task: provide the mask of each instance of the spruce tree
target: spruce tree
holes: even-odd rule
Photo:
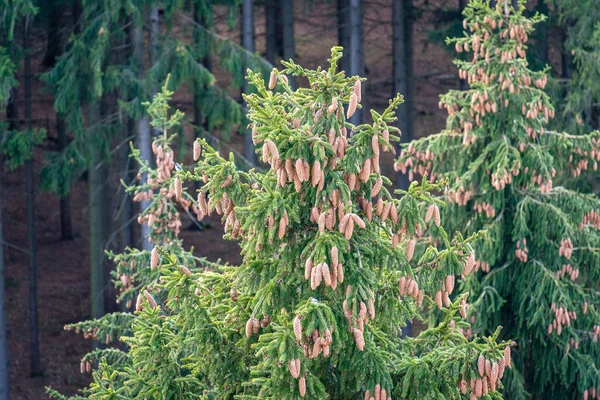
[[[128,346],[127,353],[110,347],[85,356],[81,369],[90,371],[94,359],[102,360],[86,395],[92,398],[201,398],[346,399],[501,398],[501,377],[510,365],[510,342],[496,341],[500,328],[489,337],[467,339],[459,330],[467,330],[465,293],[450,301],[456,276],[473,267],[473,244],[485,233],[449,238],[440,226],[440,202],[430,194],[443,189],[444,183],[414,182],[397,200],[389,189],[391,182],[379,172],[379,158],[382,151],[393,151],[398,131],[392,124],[402,97],[398,94],[383,112],[370,111],[374,123],[355,126],[346,121],[360,106],[362,78],[336,71],[342,48],[335,47],[327,69],[307,70],[290,60],[282,71],[273,70],[267,86],[259,73],[248,71],[248,79],[257,92],[245,97],[257,152],[270,167],[267,171],[238,169],[232,153],[227,160],[200,138],[193,143],[194,169],[175,169],[168,131],[179,123],[181,113],[169,114],[167,101],[172,94],[165,88],[148,108],[155,127],[165,134],[154,143],[157,165],[154,169],[142,163],[142,173],[148,173],[148,182],[128,188],[139,201],[143,196],[153,204],[137,221],[151,225],[155,247],[150,253],[131,249],[114,257],[122,300],[136,299],[136,314],[113,314],[67,327],[110,343],[118,338]],[[201,218],[216,211],[225,223],[226,238],[239,241],[244,259],[240,266],[209,264],[185,250],[177,236],[180,225],[176,204]],[[405,321],[419,318],[420,309],[437,305],[444,311],[442,321],[414,338],[399,338]],[[413,259],[417,241],[424,242],[429,229],[442,236],[442,247],[428,246],[421,257]],[[292,90],[286,78],[291,74],[309,82],[309,87]],[[197,197],[188,194],[183,185],[188,181],[201,182]]]
[[[516,10],[505,1],[492,8],[487,1],[472,0],[464,12],[464,36],[448,40],[458,51],[470,53],[469,61],[456,60],[460,77],[469,81],[470,89],[452,90],[441,97],[440,106],[448,111],[446,129],[440,133],[413,142],[403,150],[396,165],[398,169],[445,179],[450,183],[443,197],[451,203],[443,214],[443,226],[449,231],[463,232],[486,228],[490,239],[473,244],[476,251],[475,274],[469,276],[461,287],[470,292],[471,307],[469,313],[474,328],[465,332],[467,336],[492,332],[499,323],[505,326],[500,338],[516,340],[515,365],[506,382],[506,397],[513,399],[590,399],[600,396],[599,351],[597,340],[600,333],[599,296],[600,203],[596,197],[579,190],[582,175],[593,173],[600,158],[600,133],[577,135],[551,131],[546,126],[556,112],[544,90],[547,80],[547,70],[536,72],[529,70],[526,58],[527,40],[541,16],[526,19],[522,0]]]

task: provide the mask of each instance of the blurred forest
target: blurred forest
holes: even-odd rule
[[[239,168],[266,167],[256,155],[242,94],[256,91],[245,80],[247,67],[268,79],[273,66],[281,70],[281,60],[290,60],[314,70],[328,58],[333,45],[344,49],[339,68],[351,76],[364,76],[362,107],[348,120],[355,125],[374,122],[367,109],[384,110],[397,92],[405,97],[396,114],[402,144],[437,133],[446,127],[447,110],[438,105],[441,95],[453,89],[466,90],[470,84],[460,77],[453,59],[467,60],[446,37],[463,37],[463,12],[469,0],[144,0],[0,0],[0,205],[0,399],[47,399],[46,386],[71,396],[90,383],[90,374],[80,373],[80,361],[97,343],[63,329],[66,325],[116,312],[133,311],[132,301],[115,302],[119,289],[110,281],[114,265],[109,255],[131,247],[151,252],[148,227],[138,223],[138,214],[151,204],[142,195],[135,201],[125,188],[137,179],[139,165],[131,156],[130,141],[139,151],[140,159],[153,164],[152,141],[162,134],[142,105],[160,91],[169,75],[169,88],[175,92],[170,106],[185,113],[172,144],[177,164],[192,164],[191,142],[200,137],[224,154],[235,153]],[[524,2],[524,16],[545,15],[529,38],[526,56],[530,70],[548,74],[547,93],[557,113],[548,128],[581,136],[600,128],[600,13],[597,0],[531,0]],[[224,230],[216,214],[199,221],[193,213],[181,211],[181,238],[196,257],[237,265],[242,261],[239,245],[222,239]],[[408,189],[413,171],[395,171],[393,154],[381,155],[381,170],[399,189]],[[597,193],[597,179],[591,178],[576,183],[586,193]],[[307,78],[288,76],[290,87],[306,87]],[[409,325],[403,332],[410,336],[422,328]],[[504,2],[518,8],[517,0]]]

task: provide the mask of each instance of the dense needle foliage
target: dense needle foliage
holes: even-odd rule
[[[470,61],[457,61],[461,78],[469,80],[470,89],[462,91],[453,90],[442,96],[440,106],[448,110],[447,127],[441,133],[413,142],[403,150],[396,165],[398,169],[430,174],[448,181],[449,187],[444,196],[451,204],[443,215],[443,226],[452,231],[488,230],[490,240],[477,242],[474,246],[477,254],[476,269],[482,271],[468,279],[463,287],[471,292],[473,331],[482,334],[491,333],[500,322],[504,327],[501,337],[517,340],[514,372],[508,375],[506,397],[516,399],[527,398],[586,399],[600,395],[599,352],[597,341],[600,330],[599,300],[600,266],[600,203],[596,197],[573,189],[581,176],[596,170],[600,154],[600,132],[584,135],[573,135],[547,130],[548,120],[554,117],[554,108],[544,90],[547,71],[534,72],[529,69],[525,55],[527,40],[540,16],[529,19],[522,14],[524,1],[518,11],[503,2],[491,9],[486,1],[473,0],[465,11],[465,36],[450,40],[459,52],[471,53]]]
[[[371,111],[373,123],[354,126],[345,121],[360,105],[362,79],[336,72],[342,49],[334,47],[328,68],[309,71],[289,61],[283,71],[273,70],[267,87],[260,75],[249,71],[248,79],[257,91],[246,97],[254,138],[264,162],[271,167],[266,171],[237,169],[233,155],[226,159],[199,138],[193,144],[193,154],[198,163],[194,169],[175,171],[167,131],[179,123],[181,113],[168,114],[169,91],[165,88],[148,108],[155,125],[165,134],[153,144],[158,168],[141,167],[149,182],[128,189],[138,198],[145,196],[153,202],[138,222],[150,224],[155,249],[149,253],[133,250],[114,256],[123,301],[136,299],[136,314],[115,314],[68,327],[110,342],[118,335],[129,351],[98,350],[85,358],[81,368],[90,370],[93,359],[102,359],[86,396],[90,398],[317,399],[412,399],[501,398],[501,380],[505,368],[510,367],[510,342],[496,342],[499,329],[489,338],[465,338],[466,293],[449,302],[455,285],[454,276],[469,272],[474,262],[472,244],[485,233],[450,240],[440,226],[439,202],[430,192],[443,190],[444,183],[415,182],[396,199],[389,190],[390,181],[379,172],[379,153],[393,150],[397,129],[391,125],[402,98],[399,94],[382,114]],[[176,236],[180,225],[176,204],[200,218],[216,211],[225,223],[226,238],[239,240],[244,260],[240,266],[215,265],[194,257]],[[405,321],[418,317],[421,307],[438,304],[445,314],[441,322],[414,338],[399,338]],[[441,249],[430,245],[419,259],[412,260],[417,239],[424,240],[430,229],[443,238]],[[292,91],[284,74],[305,77],[310,86]],[[182,186],[185,180],[202,182],[197,198],[192,198]]]

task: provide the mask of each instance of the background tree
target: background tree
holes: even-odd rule
[[[233,87],[240,87],[242,83],[242,64],[265,69],[260,58],[210,31],[212,3],[195,4],[198,22],[184,14],[183,3],[167,3],[156,0],[135,6],[126,2],[109,3],[97,2],[83,4],[80,33],[73,37],[67,50],[58,60],[54,69],[44,76],[55,92],[55,110],[64,116],[68,129],[73,135],[73,141],[57,155],[51,158],[42,172],[45,187],[54,191],[68,191],[72,183],[87,170],[90,195],[90,248],[93,282],[91,296],[93,300],[93,317],[100,317],[104,312],[104,300],[106,265],[103,251],[113,228],[105,223],[113,221],[107,195],[112,183],[109,167],[113,143],[124,127],[118,125],[131,117],[136,137],[144,143],[143,157],[148,160],[152,135],[148,119],[140,104],[151,97],[158,84],[171,72],[174,89],[187,82],[193,83],[197,108],[201,105],[203,126],[211,130],[220,130],[224,138],[241,123],[240,107],[224,89],[214,84],[215,78],[208,68],[197,60],[203,60],[213,53],[218,53],[222,64],[233,77]],[[186,44],[171,35],[175,21],[185,21],[195,39],[191,44]],[[156,13],[164,6],[163,18],[159,27]],[[147,244],[148,232],[144,227],[141,239]],[[129,168],[122,155],[120,167]],[[123,170],[121,176],[128,177],[128,170]],[[124,217],[122,221],[129,224],[131,218]],[[145,201],[141,208],[149,206]],[[83,112],[87,104],[87,115]],[[200,41],[207,45],[199,46]]]
[[[33,168],[32,155],[34,146],[39,144],[45,138],[45,132],[41,130],[34,130],[31,123],[31,70],[29,32],[29,27],[32,17],[37,13],[37,9],[32,2],[27,1],[3,2],[4,12],[0,21],[0,32],[4,38],[4,47],[0,47],[0,63],[2,70],[0,77],[0,103],[2,108],[15,99],[12,95],[18,84],[15,75],[20,58],[24,54],[25,84],[25,117],[26,125],[23,131],[19,130],[18,111],[14,109],[6,115],[13,120],[7,125],[0,125],[3,133],[0,144],[1,159],[0,168],[4,168],[5,163],[11,170],[27,163],[28,245],[29,269],[29,309],[30,359],[30,374],[39,375],[42,371],[41,367],[38,335],[37,300],[37,281],[35,227],[35,217],[33,207],[34,195]],[[3,287],[0,299],[2,303],[2,311],[0,317],[1,330],[0,337],[0,364],[0,378],[3,382],[8,379],[6,367],[8,363],[8,356],[6,352],[6,338],[5,287]],[[23,42],[21,46],[15,39],[15,31],[18,27],[23,31]],[[3,279],[0,284],[5,285],[4,276],[5,264],[2,256],[0,270]],[[0,395],[9,396],[8,383],[5,391],[0,391]]]
[[[456,61],[460,77],[468,80],[471,89],[461,91],[453,90],[441,97],[440,106],[448,110],[447,127],[443,132],[411,143],[401,154],[397,167],[446,179],[451,183],[444,196],[452,203],[445,214],[444,225],[449,232],[488,228],[490,240],[475,244],[478,274],[466,281],[463,287],[471,293],[472,305],[470,309],[474,332],[483,334],[491,332],[500,320],[505,326],[500,337],[515,339],[519,347],[513,361],[517,367],[508,375],[506,397],[511,399],[534,398],[589,398],[598,395],[598,347],[596,343],[599,332],[598,302],[600,227],[597,211],[600,205],[596,197],[577,190],[578,177],[589,169],[595,169],[600,156],[598,145],[599,131],[589,135],[572,135],[548,130],[547,125],[555,112],[548,96],[543,90],[547,81],[546,70],[537,72],[528,69],[525,52],[527,40],[542,17],[527,18],[522,14],[524,1],[516,11],[505,1],[491,9],[486,1],[473,0],[465,10],[465,36],[449,40],[459,52],[473,53],[469,61]]]
[[[393,198],[387,187],[392,183],[379,173],[379,154],[393,147],[395,109],[401,101],[399,94],[382,114],[371,111],[374,123],[355,126],[345,121],[356,109],[361,79],[336,72],[342,49],[334,48],[328,69],[309,71],[290,61],[282,72],[273,70],[267,89],[259,73],[248,72],[257,93],[246,96],[254,139],[263,148],[258,152],[271,168],[266,172],[238,170],[233,155],[225,160],[202,139],[194,142],[193,157],[200,160],[194,171],[173,172],[174,162],[167,131],[176,127],[182,116],[178,111],[170,117],[167,102],[171,94],[165,87],[148,109],[154,124],[165,134],[153,143],[158,168],[153,169],[140,160],[149,179],[129,188],[137,199],[150,198],[151,204],[138,221],[151,224],[156,246],[152,252],[133,250],[114,256],[123,297],[138,294],[135,315],[115,314],[69,327],[110,343],[118,332],[129,347],[127,354],[116,350],[99,350],[83,359],[82,369],[90,370],[92,358],[103,358],[88,393],[94,398],[106,398],[117,392],[130,399],[164,396],[192,398],[235,396],[293,398],[455,398],[466,393],[498,399],[504,367],[510,367],[510,342],[496,343],[499,330],[491,337],[469,341],[457,329],[466,329],[464,294],[451,304],[448,296],[453,290],[455,274],[467,273],[473,262],[471,245],[482,233],[464,239],[459,235],[451,242],[441,228],[445,250],[430,246],[421,258],[411,264],[416,240],[428,229],[436,230],[440,222],[438,203],[429,192],[442,189],[442,184],[413,183],[400,200]],[[207,270],[198,269],[197,259],[181,249],[176,203],[202,217],[216,211],[225,223],[226,237],[239,240],[245,260],[237,267],[203,263]],[[403,321],[416,317],[422,302],[444,308],[444,321],[415,338],[397,340]],[[311,86],[291,91],[285,73],[306,78]],[[185,191],[182,181],[189,179],[203,182],[196,200]]]

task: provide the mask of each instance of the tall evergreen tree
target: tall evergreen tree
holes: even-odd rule
[[[527,40],[541,16],[526,19],[522,0],[516,10],[505,0],[492,9],[485,0],[472,0],[465,10],[465,36],[448,40],[457,50],[472,54],[469,61],[456,61],[461,77],[468,80],[470,89],[462,91],[452,90],[441,97],[440,106],[448,110],[447,127],[443,132],[411,143],[401,154],[396,168],[447,179],[451,185],[444,195],[452,204],[444,215],[444,227],[449,231],[488,229],[490,240],[475,244],[478,273],[466,280],[463,287],[470,292],[473,332],[483,334],[490,333],[499,322],[505,326],[500,337],[515,339],[518,346],[513,360],[516,366],[507,377],[506,397],[513,399],[589,399],[598,396],[600,350],[596,342],[600,331],[599,300],[600,266],[600,203],[596,197],[577,190],[580,175],[596,169],[600,156],[600,131],[589,135],[576,135],[551,131],[546,126],[555,113],[549,98],[544,91],[547,81],[546,70],[537,72],[529,70],[526,58]]]
[[[89,391],[90,398],[112,398],[116,393],[125,398],[238,398],[325,399],[455,398],[468,394],[499,399],[504,368],[510,367],[510,342],[496,342],[499,330],[490,337],[468,341],[458,330],[467,328],[465,294],[450,302],[455,276],[473,267],[472,245],[483,233],[450,241],[440,227],[444,249],[430,246],[419,260],[412,261],[416,240],[429,230],[438,231],[440,202],[430,195],[444,184],[413,183],[400,200],[393,198],[388,188],[391,182],[379,172],[380,151],[391,151],[397,129],[392,126],[401,97],[397,95],[383,113],[371,112],[374,123],[354,126],[346,121],[357,108],[361,78],[336,72],[342,49],[334,47],[328,68],[311,71],[289,61],[283,71],[273,70],[267,87],[259,74],[249,71],[249,79],[257,92],[246,97],[255,142],[263,146],[257,151],[271,168],[266,172],[238,170],[232,153],[227,160],[201,139],[193,144],[193,155],[198,164],[193,170],[175,171],[168,133],[182,118],[181,113],[169,114],[167,101],[172,94],[165,88],[148,108],[154,124],[165,134],[154,142],[157,165],[155,169],[140,161],[149,179],[128,189],[139,199],[151,199],[151,204],[138,221],[151,225],[156,247],[151,253],[131,249],[114,258],[123,299],[132,300],[137,293],[136,314],[109,314],[99,320],[79,323],[68,327],[110,343],[118,333],[129,347],[127,354],[117,349],[98,350],[85,357],[81,369],[90,371],[93,358],[102,358]],[[236,267],[206,263],[181,248],[177,204],[196,213],[199,219],[215,211],[223,218],[227,238],[240,241],[244,262]],[[404,320],[416,317],[423,302],[444,308],[444,321],[415,338],[398,339]],[[285,73],[308,79],[309,88],[290,89]],[[185,191],[183,181],[202,181],[197,200]]]
[[[600,129],[600,72],[598,65],[600,54],[600,11],[595,1],[546,0],[552,7],[549,11],[552,18],[564,32],[563,43],[563,72],[553,94],[558,106],[558,112],[561,117],[553,124],[560,129],[568,129],[572,131],[584,132],[594,129]]]
[[[0,49],[0,110],[4,110],[7,104],[14,100],[12,94],[19,83],[15,77],[21,57],[24,53],[25,95],[25,109],[26,129],[19,131],[18,121],[12,120],[8,124],[0,123],[0,169],[8,168],[13,169],[27,163],[28,220],[30,307],[30,348],[31,374],[36,375],[41,372],[37,325],[35,242],[35,229],[33,217],[33,148],[45,138],[45,131],[32,129],[31,120],[31,68],[29,43],[29,26],[31,19],[38,11],[33,2],[25,0],[19,1],[5,1],[1,3],[3,11],[0,21],[0,34],[3,39]],[[5,264],[2,250],[0,254],[0,322],[0,399],[6,399],[10,397],[9,386],[7,338],[6,333]],[[15,32],[18,26],[23,28],[23,48],[15,39]],[[17,117],[16,113],[7,113],[8,117]],[[0,222],[0,237],[3,237],[2,226]]]
[[[68,192],[73,183],[84,171],[88,170],[88,179],[95,182],[90,189],[90,199],[102,214],[94,217],[96,221],[112,221],[107,204],[100,195],[99,188],[105,193],[109,183],[108,169],[111,144],[118,132],[122,132],[117,123],[124,120],[118,118],[116,108],[111,102],[117,101],[122,110],[135,122],[137,137],[145,140],[144,160],[152,156],[148,153],[152,135],[149,122],[140,104],[152,96],[158,82],[163,81],[168,73],[172,74],[171,82],[174,88],[186,83],[194,84],[195,92],[203,96],[195,101],[202,104],[205,126],[211,130],[219,129],[225,138],[232,129],[237,129],[241,121],[240,106],[221,88],[215,84],[215,76],[198,60],[213,52],[218,52],[223,66],[231,73],[235,87],[243,83],[242,62],[255,68],[265,68],[265,63],[253,54],[245,52],[243,48],[224,39],[183,12],[184,3],[154,0],[140,4],[128,1],[83,2],[81,21],[81,32],[73,37],[66,52],[58,60],[54,69],[44,76],[55,92],[55,110],[63,116],[74,139],[61,153],[50,158],[42,173],[45,187],[56,192]],[[104,261],[103,251],[109,228],[99,223],[90,223],[91,235],[102,242],[91,241],[91,256],[96,257],[91,264],[93,268],[92,276],[99,277],[104,275]],[[178,21],[188,22],[193,35],[200,38],[209,38],[217,44],[198,48],[197,43],[185,44],[172,35],[173,24]],[[92,298],[103,304],[104,284],[100,281],[92,285]],[[212,4],[202,4],[203,22],[210,22]],[[164,7],[164,22],[157,31],[156,13],[159,7]],[[103,310],[98,306],[93,316],[98,317]],[[146,229],[143,239],[146,244],[150,233]],[[90,212],[96,209],[90,204]],[[150,18],[153,9],[155,18]],[[150,31],[148,38],[143,34]]]

